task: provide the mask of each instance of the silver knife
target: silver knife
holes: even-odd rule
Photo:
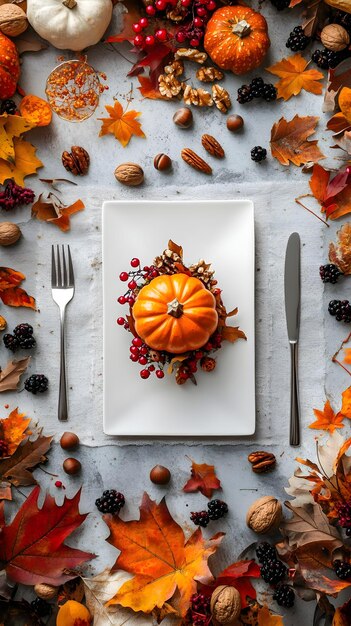
[[[301,290],[300,275],[300,252],[301,248],[300,237],[298,233],[292,233],[289,238],[286,251],[285,264],[285,305],[288,336],[291,352],[291,391],[290,414],[290,445],[297,447],[300,443],[299,405],[298,382],[298,346],[300,319],[300,294]]]

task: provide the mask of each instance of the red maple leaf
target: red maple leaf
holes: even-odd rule
[[[208,498],[211,498],[214,490],[221,489],[221,484],[215,473],[215,469],[213,465],[203,464],[198,464],[192,461],[191,473],[191,477],[182,489],[186,492],[194,492],[199,491]]]
[[[256,599],[256,591],[251,583],[250,578],[260,578],[260,568],[254,560],[242,560],[234,563],[221,572],[216,579],[216,586],[223,585],[227,585],[234,586],[239,591],[241,598],[241,604],[242,608],[248,607],[247,598]]]
[[[309,182],[312,193],[321,205],[321,210],[325,213],[327,218],[336,219],[343,216],[351,211],[351,179],[350,172],[346,169],[337,173],[332,179],[331,173],[318,164],[314,164],[312,176]]]
[[[34,585],[44,581],[49,584],[57,586],[75,577],[77,573],[67,571],[96,556],[95,555],[72,548],[64,544],[64,540],[85,520],[87,514],[80,514],[78,508],[81,490],[71,499],[65,498],[62,506],[58,506],[52,496],[47,494],[41,509],[38,508],[38,499],[41,488],[35,487],[11,523],[6,526],[4,515],[4,503],[0,504],[0,568],[5,569],[7,576],[15,582],[27,585]]]

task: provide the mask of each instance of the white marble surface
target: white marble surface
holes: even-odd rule
[[[108,76],[109,91],[105,92],[95,115],[83,124],[70,124],[55,117],[51,127],[32,131],[30,135],[45,166],[39,174],[44,178],[68,176],[61,166],[61,152],[75,143],[87,148],[92,158],[89,175],[77,181],[79,187],[61,186],[63,200],[67,203],[81,197],[86,204],[86,210],[72,218],[72,231],[66,235],[47,224],[31,220],[29,207],[18,209],[11,217],[21,224],[23,238],[18,245],[0,252],[0,263],[22,271],[28,276],[24,286],[37,300],[39,312],[1,307],[11,329],[19,322],[27,321],[33,324],[38,342],[29,373],[46,373],[51,381],[49,393],[37,397],[21,392],[2,395],[2,405],[18,406],[57,438],[64,429],[56,417],[59,368],[59,337],[58,312],[50,297],[50,244],[65,242],[71,245],[76,273],[76,295],[68,310],[67,344],[70,416],[67,428],[78,433],[84,445],[78,453],[83,463],[83,476],[65,480],[68,494],[84,481],[83,508],[90,511],[102,487],[124,490],[128,501],[124,516],[135,515],[144,488],[156,497],[165,492],[149,484],[148,471],[157,462],[168,465],[174,474],[168,497],[172,512],[181,524],[187,520],[189,511],[204,504],[201,495],[184,496],[180,491],[188,472],[187,455],[199,461],[214,462],[223,481],[223,497],[229,504],[231,512],[224,524],[228,534],[218,568],[234,559],[243,547],[253,539],[244,522],[246,507],[258,494],[274,493],[283,498],[283,488],[292,472],[296,450],[288,447],[289,381],[289,356],[283,303],[283,271],[285,248],[289,234],[296,229],[302,238],[302,305],[300,369],[302,440],[299,456],[314,455],[314,433],[305,427],[312,421],[312,407],[321,407],[327,394],[338,403],[340,391],[350,383],[348,375],[330,362],[330,356],[347,332],[326,313],[327,302],[333,297],[347,297],[347,280],[343,285],[323,288],[318,276],[318,266],[327,260],[327,245],[339,226],[334,224],[328,229],[294,202],[295,196],[308,191],[308,176],[294,166],[285,169],[269,156],[260,166],[250,161],[250,149],[258,144],[268,147],[271,125],[283,115],[290,120],[296,113],[321,115],[318,133],[322,149],[330,154],[330,135],[326,134],[321,97],[304,93],[286,103],[251,103],[243,107],[236,103],[236,89],[245,81],[236,77],[226,77],[224,85],[232,95],[233,109],[245,117],[245,130],[234,136],[226,130],[226,117],[214,109],[194,111],[195,123],[192,131],[181,131],[172,124],[172,115],[178,104],[143,100],[134,87],[132,107],[143,112],[140,119],[148,139],[134,138],[124,150],[112,136],[98,138],[102,108],[116,97],[122,100],[137,81],[126,77],[129,65],[119,54],[101,44],[88,52],[88,61]],[[177,441],[117,440],[102,433],[101,208],[104,199],[137,198],[252,198],[255,204],[256,240],[257,416],[257,434],[250,439]],[[203,154],[200,137],[205,131],[215,135],[226,149],[226,160],[214,164],[214,176],[206,177],[189,169],[180,158],[180,150],[187,145]],[[21,84],[25,91],[43,95],[46,77],[56,63],[58,52],[49,48],[41,54],[25,54]],[[263,11],[269,20],[272,47],[266,66],[286,55],[285,42],[290,31],[299,21],[299,10],[278,14],[267,1]],[[101,555],[93,564],[94,571],[114,562],[115,550],[102,541],[108,532],[94,511],[80,533],[80,541]],[[260,477],[253,475],[245,460],[249,449],[270,448],[279,458],[278,470],[270,476]],[[145,185],[136,189],[123,188],[116,183],[113,174],[116,165],[125,161],[137,161],[145,170]],[[154,155],[161,151],[169,153],[174,164],[172,173],[164,175],[155,171],[152,165]],[[308,624],[305,605],[301,602],[286,624]],[[49,466],[55,472],[64,455],[56,445]],[[43,186],[34,178],[29,182],[39,194]],[[1,366],[5,363],[9,353],[0,347]],[[37,471],[41,484],[50,483],[50,478]],[[131,257],[139,252],[133,248],[133,229],[131,224]],[[187,75],[193,77],[196,68],[188,64]],[[116,267],[116,296],[119,290]],[[116,22],[110,30],[116,32]]]

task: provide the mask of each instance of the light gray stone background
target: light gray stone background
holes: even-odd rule
[[[184,132],[174,126],[171,117],[180,104],[141,99],[136,80],[125,77],[131,65],[115,50],[101,44],[88,51],[88,60],[96,69],[107,73],[109,90],[104,93],[94,117],[77,125],[55,118],[49,127],[32,131],[30,136],[45,166],[40,172],[41,178],[72,178],[79,186],[61,185],[62,198],[67,204],[81,197],[87,208],[72,218],[72,231],[65,235],[49,224],[32,220],[28,206],[0,218],[18,221],[24,234],[18,245],[0,251],[0,263],[22,271],[28,276],[23,286],[37,298],[38,312],[1,306],[1,314],[7,317],[10,330],[19,322],[32,322],[38,342],[28,373],[45,373],[51,381],[49,393],[34,397],[24,391],[3,394],[1,417],[8,415],[3,405],[17,406],[42,425],[46,434],[54,434],[56,443],[65,428],[77,432],[83,444],[76,454],[84,466],[81,476],[68,479],[59,468],[66,455],[55,443],[47,468],[62,478],[69,496],[83,483],[81,511],[92,511],[82,529],[75,534],[74,541],[99,555],[87,570],[95,573],[114,563],[116,550],[103,541],[108,533],[93,504],[104,488],[116,488],[124,492],[128,503],[123,511],[124,519],[134,518],[144,489],[157,499],[166,493],[170,509],[176,520],[190,530],[189,511],[204,508],[205,500],[201,494],[183,494],[181,488],[189,476],[190,461],[214,463],[223,486],[222,496],[230,506],[228,518],[204,531],[208,534],[217,527],[228,533],[214,565],[216,571],[232,562],[244,547],[256,538],[245,526],[245,513],[251,502],[259,496],[272,493],[284,500],[284,488],[295,467],[295,455],[315,457],[315,432],[306,428],[313,418],[312,407],[322,408],[326,394],[339,409],[341,391],[349,385],[349,376],[329,360],[348,330],[327,314],[327,304],[332,297],[348,298],[348,279],[338,286],[323,286],[318,275],[319,264],[327,262],[327,247],[341,223],[327,227],[295,203],[294,197],[307,192],[309,175],[293,166],[285,168],[269,155],[266,162],[257,165],[250,160],[250,148],[259,144],[268,148],[271,126],[283,115],[289,120],[296,114],[321,116],[317,133],[323,152],[338,160],[340,151],[330,151],[331,137],[325,130],[326,117],[322,113],[322,97],[304,93],[288,102],[237,104],[236,89],[256,75],[263,75],[268,83],[276,78],[261,70],[244,77],[226,76],[223,85],[232,95],[233,111],[244,115],[245,127],[241,134],[228,133],[225,116],[216,109],[194,109],[194,128]],[[234,198],[249,197],[255,202],[256,245],[257,395],[257,427],[255,436],[247,439],[207,440],[119,440],[102,434],[102,378],[101,207],[104,200],[127,198],[164,199]],[[298,450],[288,447],[290,365],[283,300],[283,274],[285,247],[290,232],[299,231],[302,241],[302,291],[300,371],[302,442]],[[50,252],[52,243],[70,243],[76,275],[76,295],[67,312],[67,359],[69,388],[70,418],[67,427],[57,422],[57,406],[59,367],[59,330],[58,311],[50,296]],[[132,107],[142,112],[140,119],[147,139],[133,138],[125,150],[112,136],[98,137],[105,104],[111,104],[114,96],[123,102],[134,84]],[[289,54],[285,46],[289,32],[300,20],[299,9],[277,13],[267,0],[262,11],[268,19],[272,45],[265,67]],[[46,78],[57,63],[59,52],[50,47],[41,53],[24,55],[21,85],[27,93],[44,94]],[[204,157],[200,136],[206,131],[214,135],[226,150],[226,159],[213,163],[213,175],[207,178],[189,168],[179,157],[182,147],[191,147]],[[83,145],[91,155],[89,175],[78,180],[66,173],[61,164],[61,152],[73,145]],[[145,184],[136,190],[117,185],[112,172],[123,161],[139,162],[145,172]],[[279,458],[276,472],[262,477],[253,475],[246,458],[251,449],[269,449]],[[148,479],[149,471],[158,462],[171,468],[172,482],[167,489],[155,487]],[[286,625],[312,624],[313,607],[300,601],[286,619]],[[165,175],[152,168],[154,154],[165,151],[173,158],[173,171]],[[61,500],[64,495],[52,485],[56,479],[36,470],[37,479]],[[26,181],[38,193],[51,190],[35,178]],[[196,66],[186,64],[186,76],[195,83]],[[109,32],[115,33],[119,27],[118,8]],[[3,367],[9,355],[2,345],[0,349],[0,362]],[[133,248],[133,224],[131,220],[130,242],[131,258],[139,252]],[[116,267],[116,297],[119,293],[118,272]],[[127,47],[120,47],[125,56],[131,58]],[[7,506],[8,516],[13,515],[14,505]],[[22,501],[21,493],[15,495],[16,504]],[[308,200],[317,211],[319,206]]]

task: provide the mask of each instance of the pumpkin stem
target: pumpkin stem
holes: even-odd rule
[[[251,30],[251,26],[250,25],[247,21],[243,19],[234,25],[232,32],[237,35],[241,38],[245,37],[250,34]]]
[[[175,297],[175,299],[168,303],[167,306],[167,314],[170,315],[175,318],[180,318],[183,314],[183,306]]]
[[[63,0],[62,4],[67,7],[67,8],[72,9],[77,5],[77,1],[75,0]]]

